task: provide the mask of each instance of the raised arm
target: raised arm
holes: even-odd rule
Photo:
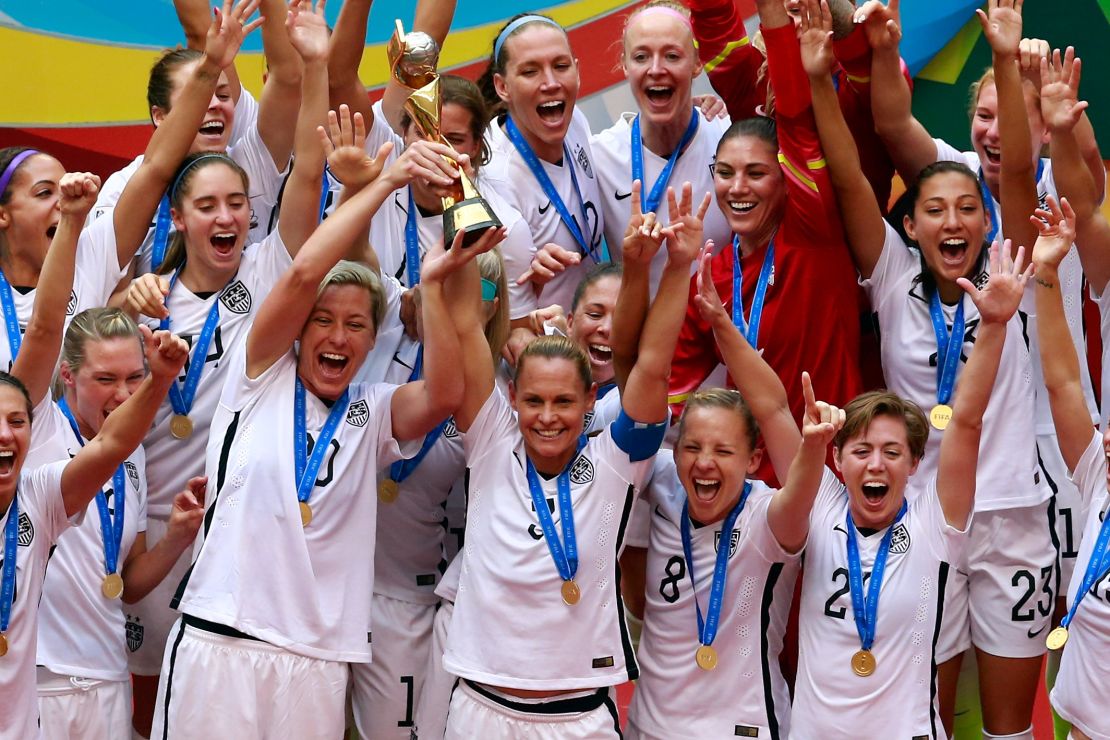
[[[702,253],[697,282],[698,292],[694,299],[699,312],[712,329],[714,337],[730,376],[747,404],[760,428],[776,477],[784,480],[801,443],[801,436],[791,411],[786,391],[777,374],[748,343],[733,323],[718,294],[711,275],[711,242]]]
[[[151,549],[147,551],[145,532],[138,533],[128,553],[121,572],[124,582],[123,602],[129,604],[139,601],[152,591],[170,572],[183,553],[192,546],[204,516],[204,502],[207,478],[202,476],[189,479],[184,491],[179,492],[174,498],[166,533]]]
[[[207,32],[209,28],[213,13],[209,0],[173,0],[174,8],[185,37],[187,48],[204,51]],[[230,92],[233,102],[237,103],[242,92],[242,86],[235,65],[231,64],[225,71],[231,87]]]
[[[687,0],[694,37],[697,42],[698,54],[710,83],[726,104],[729,116],[735,121],[754,116],[757,108],[766,102],[766,81],[759,76],[764,57],[753,45],[745,27],[743,18],[733,0]]]
[[[863,23],[870,44],[873,50],[871,73],[871,102],[876,131],[884,143],[900,176],[907,182],[913,182],[923,168],[937,160],[937,148],[935,142],[921,123],[913,116],[911,90],[902,72],[899,45],[901,34],[899,11],[899,0],[892,0],[887,7],[876,0],[864,5],[856,15],[857,23]]]
[[[100,178],[90,173],[67,173],[61,178],[59,205],[61,217],[42,267],[31,317],[11,372],[23,382],[33,403],[37,404],[49,393],[62,342],[67,308],[74,279],[76,253],[81,232],[88,214],[95,203],[100,185]]]
[[[802,61],[810,80],[813,108],[822,150],[825,154],[830,180],[837,196],[842,220],[851,252],[858,271],[863,278],[870,278],[880,257],[885,239],[885,226],[879,205],[863,172],[855,142],[844,118],[832,80],[834,62],[832,38],[832,21],[827,4],[816,0],[802,0],[800,20],[800,41]]]
[[[261,19],[245,22],[258,6],[259,0],[242,0],[232,9],[231,0],[225,0],[222,10],[216,10],[207,34],[204,53],[186,82],[176,103],[159,123],[147,146],[142,163],[128,182],[112,214],[120,269],[126,267],[145,238],[160,201],[188,152],[219,83],[220,74],[231,65],[245,37],[260,24]]]
[[[363,151],[359,153],[364,160],[363,179],[371,184],[340,205],[311,235],[294,257],[292,265],[280,278],[260,308],[247,339],[247,372],[249,377],[258,377],[289,349],[299,335],[315,304],[317,287],[332,267],[347,254],[353,241],[364,229],[371,216],[395,188],[396,176],[392,168],[380,177],[382,165],[391,149],[391,144],[385,144],[373,160]],[[315,144],[321,151],[336,152],[332,142],[341,142],[339,124],[332,118],[332,139],[320,127]],[[282,215],[289,204],[287,199]]]
[[[1079,361],[1066,320],[1060,282],[1057,271],[1060,263],[1069,251],[1075,236],[1075,215],[1066,198],[1059,205],[1049,196],[1048,211],[1039,210],[1033,218],[1040,233],[1034,247],[1033,258],[1039,347],[1044,379],[1061,454],[1069,470],[1074,470],[1091,439],[1092,425],[1082,387]]]
[[[976,11],[992,51],[992,62],[998,99],[998,120],[1001,154],[1001,169],[999,185],[999,200],[1005,236],[1016,246],[1032,244],[1037,233],[1027,217],[1038,207],[1036,175],[1028,117],[1026,110],[1019,54],[1022,29],[1022,0],[989,0],[987,13]]]
[[[844,410],[815,400],[810,375],[804,371],[801,379],[806,410],[802,430],[802,440],[792,461],[783,486],[770,502],[767,514],[769,526],[780,546],[788,552],[795,553],[802,549],[808,536],[810,513],[824,474],[827,447],[846,420]]]
[[[61,490],[67,516],[72,516],[86,508],[104,483],[143,440],[151,425],[162,400],[182,369],[188,356],[189,346],[185,341],[167,331],[152,333],[148,327],[140,325],[150,372],[133,395],[107,417],[97,435],[79,451],[64,469],[61,480]]]
[[[301,102],[303,63],[286,30],[286,19],[288,12],[285,0],[261,0],[260,9],[264,20],[261,29],[263,47],[266,65],[266,78],[259,100],[257,126],[259,135],[279,171],[284,170],[288,163],[294,146],[295,126]]]
[[[481,289],[474,290],[474,278],[478,273],[474,257],[493,248],[505,238],[505,228],[488,229],[471,247],[462,247],[464,232],[459,232],[448,251],[439,243],[429,249],[422,264],[420,288],[423,334],[424,379],[407,383],[396,390],[391,403],[393,435],[398,440],[415,439],[425,434],[446,418],[459,411],[464,402],[469,371],[460,372],[460,367],[473,364],[489,368],[490,390],[492,390],[492,360],[487,343],[474,355],[462,355],[461,337],[465,334],[469,338],[482,332]],[[455,305],[456,316],[449,310],[445,296],[445,283],[454,279],[462,280],[461,299],[467,306]],[[474,419],[471,415],[467,421],[467,429]],[[465,271],[470,279],[459,274]]]
[[[1105,172],[1099,174],[1101,182],[1097,182],[1086,165],[1076,132],[1085,117],[1087,102],[1077,100],[1082,63],[1074,55],[1074,49],[1069,46],[1062,58],[1059,50],[1054,51],[1051,61],[1047,58],[1041,58],[1041,111],[1046,126],[1051,133],[1050,152],[1057,191],[1068,200],[1075,214],[1075,223],[1089,222],[1098,210],[1101,198],[1101,185],[1105,180]],[[1102,293],[1110,279],[1110,254],[1105,243],[1097,238],[1076,241],[1085,276],[1096,293]]]
[[[342,105],[348,105],[352,111],[362,114],[368,128],[374,123],[374,112],[365,88],[359,76],[359,68],[364,53],[366,32],[373,0],[345,0],[341,6],[339,14],[329,41],[328,79],[329,85],[329,106],[336,111]]]
[[[1026,282],[1032,273],[1032,265],[1023,271],[1024,248],[1019,246],[1014,262],[1010,258],[1010,244],[994,244],[990,247],[990,275],[988,283],[981,292],[966,278],[957,279],[959,284],[978,308],[980,319],[975,345],[970,358],[960,374],[953,404],[952,420],[944,432],[940,450],[937,477],[938,496],[948,525],[963,530],[974,507],[977,468],[983,417],[990,399],[1000,362],[1009,322],[1018,308]]]
[[[643,325],[650,304],[650,262],[661,243],[640,238],[645,221],[640,199],[642,184],[640,180],[634,180],[631,186],[631,211],[622,246],[623,271],[610,333],[610,339],[615,377],[619,392],[623,394],[630,373],[636,362]],[[651,223],[655,223],[655,213],[648,213]]]
[[[436,43],[441,50],[444,46],[456,11],[457,0],[417,0],[412,30],[427,33]],[[399,135],[404,135],[400,125],[403,114],[403,104],[412,92],[391,78],[383,93],[382,110],[390,125]]]
[[[314,8],[309,0],[295,0],[291,5],[286,23],[289,37],[304,65],[300,110],[297,116],[294,150],[295,164],[286,185],[279,216],[278,228],[282,241],[293,258],[318,225],[320,218],[319,207],[325,159],[316,130],[327,122],[327,69],[328,40],[326,21],[324,17],[324,0],[318,0]]]

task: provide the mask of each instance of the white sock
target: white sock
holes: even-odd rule
[[[1027,730],[1016,733],[1004,735],[994,735],[989,733],[984,729],[982,733],[984,740],[1034,740],[1032,724]]]

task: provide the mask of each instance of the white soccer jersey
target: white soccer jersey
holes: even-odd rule
[[[180,587],[173,606],[188,615],[225,625],[297,654],[330,661],[363,662],[370,661],[370,622],[377,498],[365,485],[376,478],[379,468],[403,456],[392,434],[390,403],[395,386],[354,384],[350,388],[350,405],[331,442],[309,501],[314,516],[307,527],[302,526],[296,492],[294,453],[294,400],[297,357],[292,349],[254,381],[245,376],[246,350],[242,343],[236,349],[212,427],[206,466],[209,482],[203,540],[194,563]],[[310,440],[316,439],[328,416],[328,406],[306,391],[306,425]],[[409,456],[415,451],[417,442],[405,444]]]
[[[1038,470],[1033,417],[1034,398],[1032,368],[1021,315],[1015,315],[1010,321],[993,392],[983,418],[975,502],[976,511],[1023,507],[1044,502],[1052,493]],[[917,403],[927,414],[937,402],[937,342],[931,318],[929,299],[917,278],[923,268],[917,251],[908,248],[894,229],[886,225],[886,241],[871,278],[861,281],[878,316],[881,341],[881,358],[888,389]],[[943,432],[931,427],[926,451],[916,475],[908,483],[911,498],[936,473]],[[973,349],[979,321],[978,311],[970,297],[964,297],[965,335],[956,381]],[[956,306],[943,305],[943,312],[950,332]],[[984,270],[971,279],[981,288],[988,277]]]
[[[651,459],[635,462],[615,444],[610,427],[589,441],[574,462],[569,473],[579,562],[575,579],[581,591],[581,601],[570,607],[561,598],[562,583],[533,507],[525,470],[525,448],[514,414],[507,400],[497,390],[493,391],[465,436],[469,489],[466,536],[455,608],[443,664],[449,674],[496,686],[538,690],[593,688],[618,684],[636,677],[636,663],[624,618],[617,561],[634,495],[650,468]],[[540,479],[557,531],[562,532],[556,479]]]
[[[1060,715],[1094,739],[1110,737],[1110,720],[1102,710],[1107,700],[1107,679],[1106,656],[1110,654],[1110,574],[1103,574],[1084,597],[1069,627],[1069,637],[1063,651],[1059,672],[1051,696],[1052,705]],[[1107,490],[1107,463],[1102,434],[1093,431],[1091,441],[1075,468],[1072,478],[1081,493],[1086,513],[1083,533],[1074,571],[1067,593],[1067,605],[1071,607],[1080,589],[1110,501],[1110,494]]]
[[[379,500],[377,525],[378,539],[375,554],[375,592],[399,600],[418,604],[433,605],[439,600],[434,591],[441,574],[445,533],[445,505],[452,487],[466,470],[461,436],[451,419],[433,446],[414,471],[400,483],[396,499],[390,502]],[[408,382],[419,344],[406,338],[396,356],[386,382],[398,385]],[[390,470],[388,466],[379,471],[379,481],[389,478]]]
[[[230,146],[237,143],[246,136],[249,131],[257,128],[259,106],[258,102],[246,87],[240,84],[240,95],[235,105],[235,111],[231,131],[228,142]]]
[[[0,712],[0,738],[34,738],[39,736],[36,668],[37,619],[45,570],[53,545],[64,530],[72,523],[79,523],[80,514],[72,520],[67,519],[61,492],[61,477],[68,460],[32,469],[22,471],[18,488],[18,534],[15,585],[9,624],[6,634],[8,652],[0,661],[0,693],[4,698],[5,711]],[[5,557],[2,535],[5,531],[11,511],[10,505],[0,518],[0,565]]]
[[[217,407],[227,374],[228,359],[233,351],[244,344],[256,312],[280,276],[291,264],[292,260],[276,229],[262,242],[244,251],[238,273],[228,286],[218,293],[206,296],[195,295],[178,280],[169,294],[170,330],[181,337],[192,346],[199,336],[214,302],[219,301],[219,323],[210,344],[189,417],[194,425],[193,434],[186,439],[176,439],[170,432],[170,422],[174,412],[169,397],[164,398],[156,415],[154,425],[144,441],[148,459],[147,476],[149,489],[148,512],[152,517],[164,519],[171,513],[173,497],[190,477],[204,475],[204,448],[208,441],[209,426]],[[190,357],[178,379],[179,387],[183,386],[187,370],[194,358]],[[159,322],[147,320],[151,328],[157,328]]]
[[[1102,350],[1101,365],[1103,369],[1101,381],[1101,399],[1108,399],[1103,402],[1100,420],[1100,428],[1106,430],[1110,416],[1110,375],[1110,286],[1106,286],[1103,290],[1101,295],[1097,297],[1100,315],[1100,334],[1102,342]],[[1085,363],[1085,355],[1079,354],[1080,367]]]
[[[909,504],[908,511],[895,527],[882,581],[875,640],[872,649],[877,665],[872,676],[856,676],[851,666],[852,657],[861,647],[850,596],[846,538],[847,492],[822,486],[811,512],[799,614],[799,662],[791,720],[791,738],[900,738],[944,736],[936,702],[935,649],[949,571],[962,557],[967,534],[947,525],[933,480]],[[887,529],[866,535],[856,532],[865,589],[880,543]]]
[[[631,126],[636,114],[624,112],[612,126],[590,138],[599,181],[606,239],[611,251],[620,249],[631,212],[630,198],[632,178],[631,155]],[[680,198],[684,181],[692,183],[693,209],[698,208],[705,193],[714,194],[713,167],[718,141],[731,124],[728,118],[707,121],[700,111],[696,111],[699,121],[698,129],[690,143],[676,161],[668,182]],[[732,232],[714,198],[704,220],[704,238],[713,240],[718,249],[731,244]],[[642,186],[646,197],[668,160],[643,146],[644,182]],[[658,287],[666,261],[666,249],[656,254],[651,267],[651,285],[653,294]],[[665,191],[660,201],[658,216],[664,226],[672,221]]]
[[[682,508],[687,497],[671,458],[668,469],[658,469],[644,496],[650,508],[650,542],[647,555],[644,623],[638,654],[642,672],[629,712],[629,720],[644,738],[789,737],[790,695],[778,663],[801,555],[788,553],[780,547],[767,522],[767,510],[775,491],[759,481],[752,481],[752,491],[726,543],[721,530],[725,521],[691,527],[691,544],[699,603],[706,617],[718,548],[729,547],[729,564],[718,629],[713,644],[720,662],[713,672],[700,669],[693,658],[700,643],[694,598],[680,532]],[[843,487],[828,469],[821,484],[826,497],[835,496]]]
[[[113,222],[109,217],[88,225],[80,233],[76,254],[74,279],[66,312],[65,326],[67,327],[74,316],[84,310],[105,305],[123,274],[119,267]],[[12,285],[12,297],[21,332],[25,332],[37,294],[37,288],[23,288]],[[6,331],[0,327],[0,367],[9,371],[14,360]]]
[[[59,536],[47,570],[40,608],[37,663],[55,673],[109,681],[126,681],[129,677],[125,637],[125,619],[121,600],[104,598],[100,588],[105,575],[105,550],[98,507],[95,498],[86,509],[83,522]],[[31,468],[59,461],[68,461],[78,453],[80,446],[65,415],[48,397],[36,407],[32,435],[32,447],[26,464]],[[145,456],[141,445],[124,461],[126,498],[124,525],[117,566],[120,574],[137,534],[146,530],[146,503]],[[111,515],[115,517],[116,497],[113,478],[103,485]]]
[[[245,170],[249,179],[249,194],[251,206],[250,230],[246,242],[247,246],[262,242],[270,232],[271,213],[278,200],[284,173],[278,170],[255,125],[228,147],[226,154]],[[124,189],[143,161],[143,155],[140,155],[127,166],[111,175],[101,188],[90,218],[101,220],[114,209]],[[156,220],[151,222],[148,232],[136,255],[136,275],[152,272],[152,255],[156,224]],[[174,230],[171,222],[170,233]]]
[[[581,252],[580,247],[522,158],[504,132],[499,121],[495,119],[486,130],[486,137],[492,152],[492,161],[485,166],[483,184],[487,184],[522,215],[531,233],[527,244],[516,241],[502,245],[510,289],[512,318],[521,318],[536,308],[557,304],[569,311],[575,289],[582,278],[595,263],[594,258],[584,254],[579,265],[570,267],[545,285],[537,298],[532,285],[517,286],[514,281],[530,268],[533,255],[550,241],[573,252]],[[541,164],[598,260],[603,260],[604,217],[601,208],[601,193],[590,143],[590,132],[584,114],[576,109],[565,138],[582,196],[581,205],[573,185],[571,175],[565,161],[557,165],[541,160]],[[609,244],[610,254],[616,257],[621,244]],[[588,223],[581,224],[583,209]]]
[[[1077,249],[1074,244],[1059,266],[1058,273],[1068,326],[1079,357],[1086,358],[1086,344],[1082,311],[1083,299],[1083,270]],[[1047,392],[1045,388],[1035,325],[1034,292],[1028,290],[1021,304],[1033,320],[1028,329],[1033,363],[1036,393],[1036,434],[1055,434]],[[975,151],[961,152],[940,139],[935,139],[939,161],[964,162],[975,174],[980,172],[980,159]],[[1051,159],[1041,158],[1041,177],[1036,184],[1040,208],[1047,208],[1047,197],[1051,195],[1059,201]],[[1091,378],[1085,363],[1081,363],[1081,380],[1084,396],[1093,419],[1098,419],[1098,407],[1095,400]],[[999,223],[1002,218],[1001,206],[986,189],[985,194],[990,197]],[[1026,264],[1031,259],[1031,246],[1026,244]]]

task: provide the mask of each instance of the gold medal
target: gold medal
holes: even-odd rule
[[[390,478],[385,478],[380,481],[378,488],[378,492],[379,500],[383,503],[393,503],[398,498],[399,492],[399,486],[398,482]]]
[[[696,662],[699,668],[706,671],[710,671],[716,668],[718,661],[718,655],[716,649],[709,645],[700,645],[695,654]]]
[[[929,416],[930,422],[933,427],[938,430],[944,430],[949,424],[952,418],[953,410],[948,404],[937,404],[931,410]]]
[[[170,431],[172,436],[177,439],[182,440],[189,438],[193,432],[193,423],[187,415],[179,414],[175,414],[171,417],[170,424]]]
[[[876,661],[874,655],[868,650],[862,649],[853,654],[851,661],[852,669],[859,677],[866,677],[872,675],[876,668]]]
[[[0,658],[6,655],[8,651],[8,642],[5,633],[0,633]]]
[[[1057,650],[1064,647],[1069,637],[1068,628],[1060,626],[1052,630],[1048,635],[1046,639],[1046,644],[1049,650]]]
[[[120,573],[110,573],[103,578],[101,591],[104,597],[111,600],[117,599],[122,596],[124,589],[124,583]]]
[[[564,603],[570,606],[577,604],[581,597],[581,593],[580,589],[574,580],[570,579],[563,582],[561,589],[561,593]]]
[[[313,512],[310,506],[307,502],[299,502],[299,507],[302,524],[302,527],[307,527],[312,520],[313,516]]]

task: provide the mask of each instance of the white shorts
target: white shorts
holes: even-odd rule
[[[345,730],[344,706],[348,675],[347,664],[297,655],[262,641],[227,636],[178,622],[167,646],[159,683],[151,739],[212,740],[219,737],[246,740],[277,738],[342,738]]]
[[[55,674],[41,667],[38,670],[38,687],[41,740],[100,740],[125,739],[131,737],[131,718],[132,698],[130,681],[103,681]]]
[[[970,528],[965,562],[952,570],[946,589],[942,627],[937,649],[937,662],[941,663],[963,652],[972,645],[992,655],[1010,658],[1031,658],[1045,654],[1045,637],[1055,605],[1056,589],[1054,533],[1049,519],[1051,500],[1033,506],[975,513]]]
[[[1074,569],[1083,532],[1083,508],[1081,494],[1069,477],[1066,465],[1059,450],[1057,436],[1053,435],[1038,435],[1037,442],[1042,471],[1055,494],[1053,505],[1050,512],[1055,534],[1054,544],[1057,550],[1058,578],[1055,589],[1058,597],[1064,597]]]
[[[447,740],[469,740],[476,738],[491,740],[612,740],[621,737],[618,712],[609,688],[584,691],[546,699],[523,699],[492,692],[486,687],[462,680],[452,695],[446,735]]]
[[[443,668],[443,658],[447,642],[447,636],[454,605],[451,601],[442,599],[435,613],[430,647],[427,657],[423,688],[419,696],[416,709],[416,726],[415,735],[424,740],[442,740],[445,736],[448,713],[452,692],[458,679]]]
[[[131,673],[143,676],[158,676],[169,634],[180,616],[178,611],[170,608],[170,604],[182,579],[191,565],[192,548],[187,548],[167,575],[146,597],[136,603],[123,605],[126,618],[127,642],[129,650],[128,666]],[[148,516],[146,535],[146,544],[148,551],[165,537],[168,522]]]
[[[374,646],[372,663],[350,663],[352,678],[352,707],[355,726],[361,738],[372,740],[391,737],[409,740],[414,725],[417,700],[421,695],[431,642],[435,606],[402,601],[374,593],[372,606]]]

